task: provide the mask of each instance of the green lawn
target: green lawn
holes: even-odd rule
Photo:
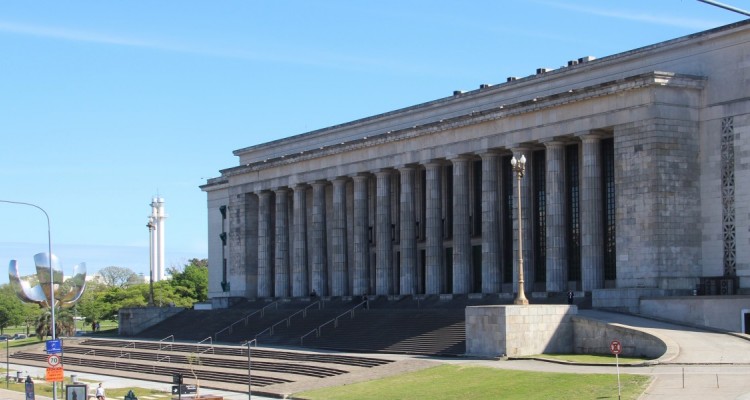
[[[545,373],[505,370],[490,368],[447,365],[441,366],[399,376],[344,386],[296,393],[295,397],[313,400],[369,400],[427,399],[518,400],[551,399],[560,400],[599,399],[618,399],[617,375],[613,374],[589,374]],[[621,375],[622,399],[637,399],[647,386],[650,378],[646,376],[636,375]]]

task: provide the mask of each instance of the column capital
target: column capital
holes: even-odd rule
[[[418,169],[419,165],[417,164],[403,164],[398,166],[397,165],[396,169],[401,172],[402,171],[412,171]]]
[[[502,155],[500,151],[495,149],[490,149],[477,154],[480,158],[484,159],[489,158],[497,158],[501,156]]]
[[[310,183],[310,184],[313,188],[317,187],[324,186],[328,185],[329,181],[327,180],[317,180]]]
[[[579,132],[574,135],[582,141],[594,141],[599,140],[603,138],[607,135],[607,132],[600,130],[592,130],[588,131]]]
[[[390,168],[382,168],[374,171],[374,174],[379,177],[382,176],[388,176],[393,174],[394,173],[394,169]]]
[[[448,164],[448,161],[445,159],[430,159],[422,163],[425,167],[438,166],[443,166]]]

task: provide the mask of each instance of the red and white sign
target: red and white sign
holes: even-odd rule
[[[613,340],[610,344],[610,352],[611,350],[612,354],[619,355],[622,351],[622,346],[620,342],[616,340]]]
[[[53,354],[48,356],[48,364],[49,366],[54,368],[60,366],[61,362],[61,357],[62,356]]]

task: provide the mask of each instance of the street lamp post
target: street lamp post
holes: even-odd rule
[[[516,159],[514,155],[511,160],[512,169],[516,174],[518,195],[517,199],[518,207],[518,287],[518,293],[516,299],[514,300],[514,304],[519,305],[528,305],[529,303],[524,291],[524,277],[523,254],[523,237],[522,222],[521,181],[524,175],[526,159],[524,155],[521,155],[520,159]]]
[[[149,291],[149,306],[154,306],[153,282],[154,278],[153,265],[154,258],[153,251],[153,233],[155,228],[154,221],[154,217],[149,217],[149,221],[147,224],[149,231],[149,264],[150,268]]]
[[[47,298],[51,314],[51,327],[52,341],[56,340],[55,313],[55,298],[54,279],[52,250],[51,239],[51,228],[49,216],[45,210],[39,206],[31,203],[4,200],[0,200],[0,202],[12,204],[25,205],[33,207],[43,212],[46,218],[48,229],[48,263],[50,270],[50,297],[48,300]],[[52,383],[52,396],[53,400],[57,400],[56,383],[54,380]]]

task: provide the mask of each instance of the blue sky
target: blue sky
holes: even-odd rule
[[[53,248],[67,272],[74,265],[86,261],[90,273],[114,264],[148,275],[148,231],[146,225],[152,196],[159,194],[166,201],[166,265],[183,265],[190,257],[207,258],[205,195],[198,187],[220,170],[238,164],[232,150],[448,96],[455,90],[473,90],[483,83],[501,83],[509,76],[528,76],[540,67],[556,68],[582,56],[602,57],[742,20],[743,16],[693,0],[467,1],[174,1],[19,1],[0,2],[0,199],[36,203],[50,214]],[[33,254],[47,250],[47,225],[43,214],[34,208],[0,203],[0,266],[16,258],[23,269],[33,267]],[[725,0],[738,8],[750,8],[750,1]],[[0,282],[7,282],[7,275],[0,273]]]

